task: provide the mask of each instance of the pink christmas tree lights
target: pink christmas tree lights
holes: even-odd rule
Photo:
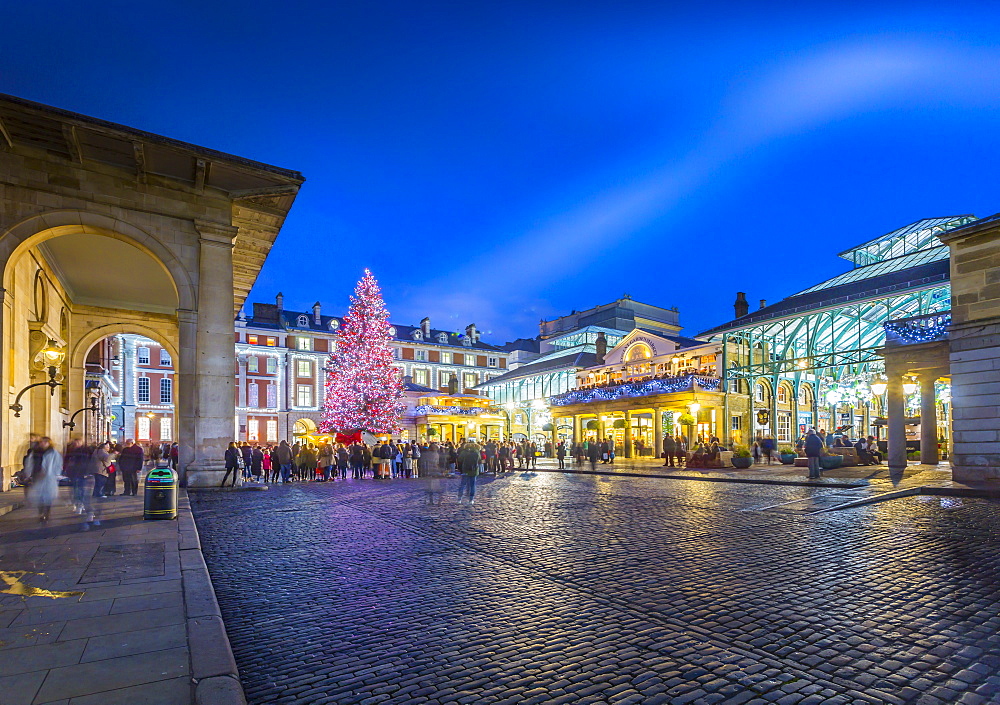
[[[351,432],[360,430],[375,434],[387,434],[399,430],[399,421],[404,409],[402,398],[404,389],[400,371],[393,366],[392,338],[387,311],[377,281],[367,268],[351,297],[351,304],[339,330],[335,350],[329,356],[327,366],[326,393],[320,429],[324,432]]]

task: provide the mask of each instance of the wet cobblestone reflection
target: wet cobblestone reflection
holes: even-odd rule
[[[918,497],[818,515],[758,510],[838,490],[699,483],[694,481],[540,474],[483,481],[475,507],[459,506],[450,495],[442,506],[426,506],[421,481],[328,483],[276,487],[264,492],[190,493],[205,551],[250,703],[266,703],[854,703],[1000,703],[1000,506],[982,500],[942,501]]]

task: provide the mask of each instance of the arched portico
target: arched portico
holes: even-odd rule
[[[0,96],[3,114],[18,117],[3,134],[0,162],[0,380],[8,399],[0,408],[0,463],[9,476],[31,431],[48,435],[58,443],[64,440],[62,422],[85,400],[87,350],[107,335],[137,334],[160,342],[172,360],[171,392],[175,413],[180,468],[190,485],[215,485],[222,476],[224,448],[234,436],[235,401],[233,319],[254,281],[303,180],[298,173],[7,96]],[[32,358],[51,340],[67,354],[60,371],[65,383],[54,396],[44,387],[25,396],[25,412],[16,418],[7,407],[18,392],[39,377]]]

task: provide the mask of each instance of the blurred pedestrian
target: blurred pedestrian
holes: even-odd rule
[[[45,523],[49,518],[51,507],[58,495],[58,479],[62,469],[62,459],[59,453],[52,447],[50,437],[41,437],[27,456],[25,475],[30,484],[27,493],[27,500],[30,505],[37,507],[39,520]]]
[[[479,446],[475,442],[467,441],[458,455],[458,468],[462,475],[458,493],[459,504],[463,502],[463,492],[467,491],[469,504],[475,504],[476,481],[480,471],[481,458]]]
[[[136,496],[138,487],[138,473],[142,470],[144,459],[142,447],[135,444],[133,439],[127,439],[118,457],[118,466],[122,476],[124,496]]]

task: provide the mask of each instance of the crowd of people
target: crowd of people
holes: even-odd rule
[[[53,445],[50,438],[32,436],[21,467],[14,476],[14,482],[24,488],[26,498],[32,506],[37,507],[39,521],[48,522],[52,507],[56,500],[61,479],[68,481],[72,488],[72,504],[74,512],[82,516],[85,529],[100,525],[100,503],[95,501],[114,497],[118,492],[118,480],[121,478],[121,496],[137,496],[139,474],[147,461],[159,462],[176,469],[178,452],[176,443],[165,443],[142,446],[130,438],[122,444],[110,441],[89,445],[79,438],[70,440],[63,455]]]
[[[288,443],[285,439],[274,445],[231,441],[225,453],[225,475],[221,484],[243,482],[326,482],[340,480],[370,478],[376,480],[418,477],[422,474],[458,471],[460,454],[468,442],[475,443],[481,456],[483,471],[495,473],[535,467],[539,451],[537,444],[526,440],[520,442],[490,440],[484,443],[470,441],[458,442],[390,440],[378,440],[373,446],[361,440],[350,443]],[[547,443],[545,453],[552,452]]]

